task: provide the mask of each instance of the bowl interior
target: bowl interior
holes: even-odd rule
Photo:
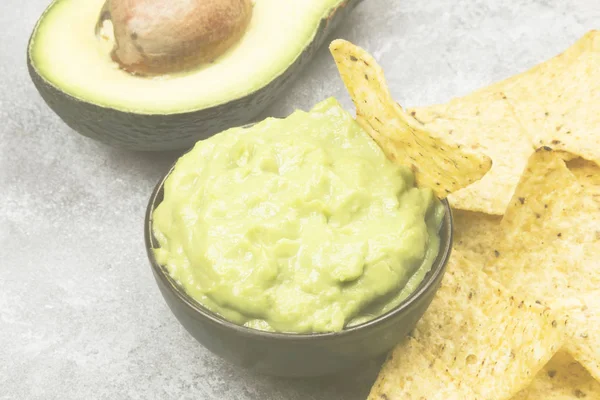
[[[309,340],[318,338],[323,339],[348,335],[357,330],[361,330],[379,324],[385,320],[394,316],[405,312],[413,301],[428,292],[438,276],[444,273],[446,264],[450,256],[453,236],[453,227],[452,212],[447,199],[442,200],[445,213],[440,229],[440,249],[431,269],[425,276],[418,287],[403,301],[396,307],[388,312],[366,322],[346,328],[339,332],[321,333],[288,333],[263,331],[235,324],[212,312],[190,296],[183,289],[169,274],[165,267],[157,263],[153,249],[159,247],[156,239],[153,234],[152,222],[154,209],[162,202],[164,195],[163,187],[165,181],[173,170],[175,163],[169,171],[157,184],[151,196],[147,207],[145,221],[145,241],[147,254],[156,275],[185,304],[207,320],[215,324],[223,325],[234,330],[243,335],[260,336],[292,340]]]

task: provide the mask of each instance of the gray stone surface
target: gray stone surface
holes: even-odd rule
[[[45,105],[30,82],[24,65],[27,37],[48,0],[2,0],[0,18],[0,399],[315,399],[364,399],[379,367],[375,361],[345,376],[313,380],[285,380],[254,375],[224,363],[197,344],[180,326],[165,305],[155,285],[144,252],[142,227],[145,204],[154,185],[178,154],[143,154],[111,149],[71,132]],[[335,35],[367,47],[383,65],[398,102],[410,106],[442,102],[511,75],[559,53],[587,31],[600,26],[600,2],[596,0],[517,0],[513,1],[487,0],[365,0]],[[297,107],[306,109],[319,100],[334,94],[350,109],[350,102],[326,48],[319,55],[282,100],[264,115],[284,116]]]

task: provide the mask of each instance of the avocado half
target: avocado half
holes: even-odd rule
[[[255,0],[252,20],[242,39],[231,49],[213,62],[183,73],[148,77],[137,76],[121,70],[109,55],[113,44],[100,40],[94,31],[105,0],[56,0],[43,12],[30,37],[27,56],[28,68],[32,81],[46,103],[68,126],[83,135],[112,146],[136,150],[155,151],[188,148],[198,141],[230,127],[246,124],[277,98],[310,60],[329,34],[361,0]]]

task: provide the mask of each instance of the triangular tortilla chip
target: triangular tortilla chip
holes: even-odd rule
[[[563,344],[565,320],[556,319],[546,307],[523,301],[480,271],[481,267],[472,265],[459,252],[453,252],[444,280],[430,307],[418,324],[411,339],[397,346],[381,372],[369,399],[403,400],[408,399],[462,399],[507,400],[526,387],[537,373]],[[421,396],[411,397],[411,389]],[[468,387],[475,395],[465,394]],[[428,383],[431,391],[424,389]]]
[[[569,318],[569,338],[566,343],[566,349],[589,370],[596,379],[600,379],[600,204],[591,192],[583,187],[565,165],[565,159],[574,158],[571,154],[552,151],[548,146],[540,149],[531,157],[501,224],[503,234],[499,236],[494,247],[497,257],[490,257],[484,270],[492,277],[514,291],[523,294]]]
[[[446,105],[410,110],[411,115],[425,127],[442,133],[465,147],[480,151],[491,157],[493,163],[490,171],[480,180],[448,196],[451,205],[455,208],[501,215],[503,214],[511,198],[527,159],[533,150],[529,137],[514,113],[513,108],[501,91],[478,96],[474,94],[460,100],[451,102]]]
[[[363,128],[379,145],[390,159],[399,164],[413,169],[417,186],[430,187],[438,198],[444,198],[449,194],[467,186],[480,179],[491,168],[491,160],[483,154],[462,148],[459,144],[439,136],[425,128],[408,116],[405,112],[392,98],[387,87],[382,69],[366,51],[344,40],[335,40],[330,44],[330,49],[345,85],[356,107],[357,113],[356,119]]]
[[[550,146],[557,150],[565,150],[600,164],[600,74],[600,31],[590,31],[563,53],[513,78],[502,87],[502,91],[506,94],[508,101],[512,103],[518,116],[533,138],[535,147]]]
[[[472,390],[486,400],[509,399],[529,384],[534,376],[559,349],[563,342],[565,320],[557,320],[548,308],[524,301],[485,275],[479,266],[473,265],[458,252],[454,252],[441,287],[427,312],[417,325],[414,337],[446,365],[450,375],[465,382]]]
[[[447,104],[410,109],[409,113],[426,128],[451,135],[460,144],[467,146],[478,146],[494,160],[491,171],[479,181],[449,196],[449,201],[456,208],[502,215],[513,193],[525,163],[535,149],[544,145],[569,151],[600,165],[600,77],[600,31],[591,31],[561,54],[520,74],[476,91],[466,96],[454,99]]]
[[[530,386],[511,399],[514,400],[577,400],[586,399],[593,400],[600,399],[600,383],[593,378],[581,364],[576,361],[565,351],[559,351],[544,368],[543,370],[538,373]]]

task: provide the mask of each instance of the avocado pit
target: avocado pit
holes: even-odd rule
[[[249,24],[252,13],[252,0],[107,0],[100,14],[98,25],[102,31],[105,22],[110,19],[114,36],[114,46],[110,56],[123,69],[131,73],[144,75],[179,72],[214,60],[241,39]]]

